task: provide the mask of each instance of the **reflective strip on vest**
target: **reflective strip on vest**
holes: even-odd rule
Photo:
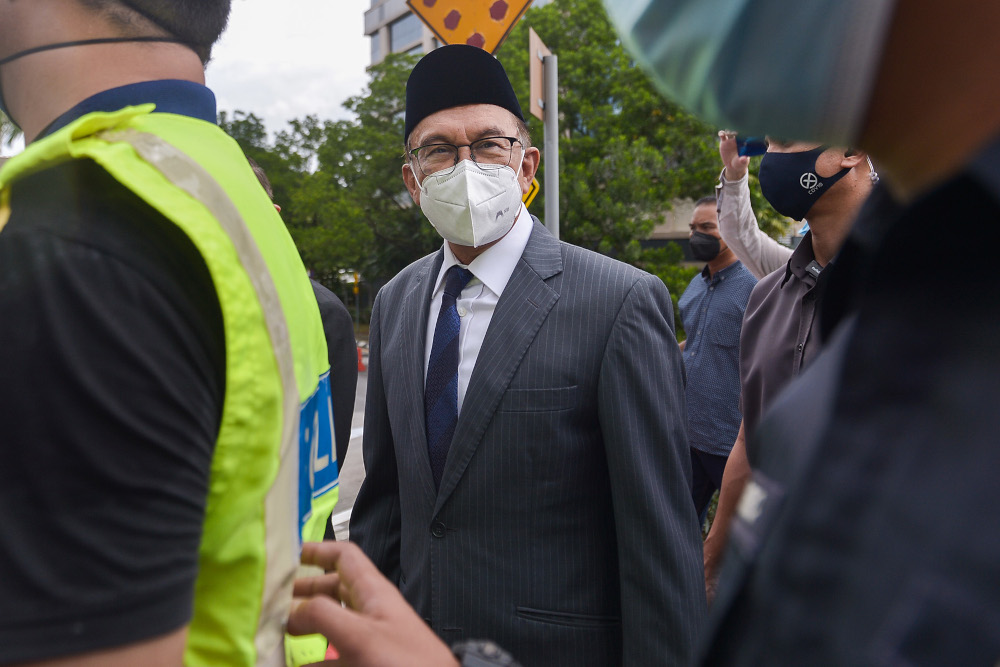
[[[0,228],[9,214],[11,182],[72,159],[92,159],[183,231],[198,248],[212,276],[223,314],[226,339],[226,395],[212,467],[195,591],[195,612],[189,628],[185,665],[224,664],[275,667],[284,664],[282,630],[291,602],[291,587],[298,560],[300,535],[317,540],[336,498],[337,474],[332,438],[314,428],[331,433],[327,353],[315,298],[294,245],[255,180],[238,145],[212,124],[182,116],[154,113],[152,104],[108,112],[93,112],[32,145],[0,169]]]
[[[277,291],[260,250],[240,214],[224,190],[200,164],[156,135],[128,129],[104,132],[101,137],[109,141],[122,141],[131,145],[142,158],[155,167],[173,184],[205,205],[232,240],[242,264],[258,296],[266,321],[283,387],[283,418],[280,457],[283,462],[290,456],[295,460],[292,464],[284,463],[279,469],[279,477],[269,490],[266,501],[267,549],[268,564],[261,613],[255,642],[259,666],[284,667],[285,658],[280,637],[275,638],[274,610],[287,608],[282,591],[288,582],[273,575],[295,570],[297,563],[292,562],[289,567],[280,567],[275,560],[289,560],[289,555],[297,552],[293,545],[283,544],[276,549],[273,538],[291,534],[286,528],[290,519],[287,513],[288,498],[297,497],[299,414],[298,393],[288,327]]]

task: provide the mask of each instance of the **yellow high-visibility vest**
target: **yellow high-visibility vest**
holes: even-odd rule
[[[327,349],[315,297],[300,258],[285,227],[255,177],[237,143],[211,123],[182,115],[155,113],[149,104],[114,111],[90,113],[28,147],[0,169],[0,233],[9,213],[10,184],[28,175],[72,159],[91,159],[186,233],[208,266],[222,312],[226,349],[225,400],[212,462],[192,620],[185,655],[186,665],[283,666],[286,660],[283,626],[289,611],[302,540],[320,540],[337,497],[338,471],[333,436]],[[321,660],[325,642],[314,643],[302,660]]]

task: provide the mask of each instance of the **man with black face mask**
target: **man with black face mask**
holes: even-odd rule
[[[737,509],[737,501],[749,477],[755,452],[747,450],[745,433],[753,433],[762,414],[781,389],[816,355],[819,345],[813,330],[822,289],[821,273],[837,253],[857,213],[877,178],[864,154],[844,148],[830,148],[807,143],[784,143],[771,138],[759,172],[762,193],[778,212],[800,221],[808,215],[810,229],[782,268],[764,277],[755,287],[747,305],[740,345],[741,407],[743,422],[725,468],[716,516],[706,541],[704,554],[708,597],[712,600],[730,523]],[[752,217],[744,172],[740,197],[723,200],[722,207],[738,207]]]
[[[720,488],[726,460],[735,440],[741,421],[739,409],[739,339],[745,307],[756,280],[737,258],[720,236],[715,197],[704,197],[696,202],[690,225],[690,248],[694,258],[707,262],[702,272],[694,277],[679,300],[679,308],[687,339],[681,344],[687,377],[688,435],[692,465],[692,495],[699,518],[703,516],[713,494]]]
[[[786,264],[792,252],[791,248],[778,242],[760,229],[752,207],[748,176],[749,156],[740,155],[737,143],[737,133],[720,129],[718,133],[720,157],[724,165],[715,188],[716,192],[720,234],[737,257],[758,280]]]

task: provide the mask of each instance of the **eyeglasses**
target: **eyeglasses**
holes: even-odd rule
[[[447,175],[457,166],[459,159],[459,150],[466,147],[470,149],[472,160],[482,169],[498,169],[509,165],[514,144],[521,143],[519,139],[512,137],[498,137],[484,137],[470,144],[458,146],[446,143],[429,144],[407,151],[415,160],[424,175],[436,174]]]

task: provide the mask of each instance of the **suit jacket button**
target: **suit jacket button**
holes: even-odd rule
[[[443,538],[445,535],[446,529],[443,523],[439,521],[435,521],[431,527],[431,533],[433,537],[438,538]]]

